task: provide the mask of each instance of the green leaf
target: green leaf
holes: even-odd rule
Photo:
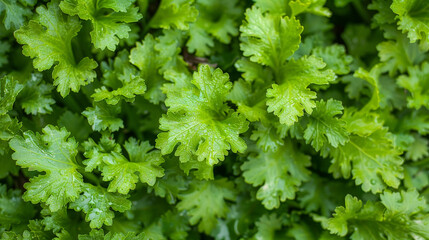
[[[188,224],[188,220],[187,217],[182,215],[181,212],[177,211],[168,211],[161,217],[162,229],[164,235],[169,236],[169,238],[174,240],[187,239],[190,228]]]
[[[107,129],[111,131],[118,131],[119,129],[124,127],[123,120],[116,116],[121,112],[121,105],[108,105],[104,102],[96,102],[98,103],[93,103],[94,107],[89,107],[81,113],[87,118],[89,123],[94,131],[103,131]]]
[[[369,72],[362,68],[357,69],[353,75],[353,76],[364,80],[371,85],[372,91],[372,95],[369,101],[362,109],[362,111],[368,111],[378,109],[380,106],[380,97],[379,82],[379,78],[382,72],[382,65],[375,65]]]
[[[372,27],[377,26],[384,26],[387,24],[391,24],[395,22],[395,15],[391,9],[390,10],[391,1],[379,0],[374,0],[368,5],[368,9],[378,11],[373,17],[374,21],[372,23]],[[349,1],[351,0],[347,0],[345,1]]]
[[[237,105],[237,112],[243,115],[251,122],[260,121],[264,123],[270,122],[268,121],[269,115],[266,109],[266,90],[269,86],[267,84],[256,82],[253,83],[245,81],[241,79],[234,82],[234,85],[227,98]],[[256,64],[254,65],[261,66]]]
[[[0,78],[0,115],[3,115],[8,113],[8,111],[12,110],[15,100],[19,93],[23,88],[24,86],[20,84],[19,83],[19,82],[12,77],[8,76],[3,76],[5,77]]]
[[[3,11],[4,13],[4,20],[3,18],[4,25],[6,29],[17,29],[23,25],[26,18],[32,14],[31,10],[22,5],[15,0],[0,0],[0,15]]]
[[[329,170],[336,177],[342,176],[349,179],[350,173],[352,173],[357,185],[362,185],[362,190],[366,192],[370,191],[377,194],[388,187],[398,188],[400,181],[403,177],[403,170],[402,166],[403,160],[400,156],[401,152],[394,148],[390,134],[386,129],[379,129],[367,136],[363,136],[351,135],[349,141],[344,146],[340,145],[331,151],[332,164]]]
[[[192,5],[195,0],[162,0],[155,14],[150,21],[149,26],[153,28],[160,28],[169,29],[173,27],[183,30],[187,30],[189,27],[189,23],[194,22],[198,15],[198,10]]]
[[[17,176],[19,172],[20,168],[16,165],[15,161],[11,158],[12,152],[12,150],[10,149],[7,141],[0,141],[0,156],[2,168],[0,170],[0,179],[2,179],[6,178],[10,176]]]
[[[50,84],[47,84],[42,80],[43,76],[39,73],[32,73],[27,81],[26,81],[24,89],[21,91],[20,95],[21,104],[27,114],[37,115],[38,114],[44,114],[51,113],[52,109],[51,105],[55,104],[55,100],[52,98],[51,93],[54,87]]]
[[[304,138],[306,139],[306,144],[310,143],[315,149],[317,151],[328,144],[336,148],[340,145],[344,145],[348,140],[348,136],[349,134],[345,128],[346,123],[342,120],[335,116],[342,114],[343,107],[340,101],[329,99],[327,102],[323,100],[316,102],[316,107],[312,114],[308,117],[309,121],[306,127],[304,134]]]
[[[196,56],[201,56],[199,57],[210,55],[215,44],[214,40],[205,29],[194,24],[190,26],[189,33],[190,37],[186,45],[191,53],[195,53]]]
[[[383,109],[393,109],[391,108],[401,109],[405,108],[407,103],[406,96],[406,94],[401,87],[396,84],[397,80],[386,75],[382,75],[379,79],[379,86],[383,86],[379,88],[380,104],[380,108]]]
[[[197,0],[195,6],[198,10],[199,14],[195,22],[189,25],[189,39],[186,45],[188,48],[189,52],[194,53],[198,56],[206,56],[211,54],[216,40],[220,41],[221,43],[228,44],[231,42],[232,37],[237,36],[239,31],[238,30],[239,20],[243,10],[238,0],[220,0],[216,1],[204,0]]]
[[[9,115],[5,114],[7,115],[0,115],[0,140],[8,141],[9,140],[15,136],[18,135],[22,124],[16,119],[12,119]],[[2,150],[0,147],[0,153],[2,153],[1,150]]]
[[[160,166],[164,161],[159,150],[153,150],[152,146],[147,141],[143,142],[138,142],[135,138],[130,138],[124,145],[129,157],[129,161],[123,156],[121,154],[114,151],[109,155],[102,158],[105,164],[101,171],[102,171],[103,181],[110,181],[108,189],[109,192],[114,192],[116,191],[122,194],[126,194],[131,190],[135,189],[136,185],[139,181],[146,183],[152,187],[155,183],[157,178],[164,176],[164,169]]]
[[[326,0],[297,0],[295,1],[290,1],[290,3],[289,4],[292,10],[292,14],[295,15],[306,12],[322,16],[329,17],[330,17],[332,13],[329,9],[324,7],[324,5],[326,2]]]
[[[421,44],[429,48],[429,21],[426,16],[429,14],[429,2],[422,0],[393,0],[391,7],[392,11],[397,14],[398,24],[398,29],[405,33],[406,31],[411,43],[421,40]]]
[[[243,55],[249,57],[251,61],[271,67],[274,71],[278,71],[290,56],[298,49],[301,39],[300,35],[303,29],[298,20],[294,18],[284,17],[277,15],[263,14],[260,8],[254,7],[246,11],[246,22],[240,27],[241,35],[241,41],[240,48],[243,52]]]
[[[214,178],[214,171],[213,173],[214,166],[210,166],[205,162],[198,161],[197,157],[193,156],[189,161],[185,162],[180,162],[180,167],[188,176],[192,170],[192,174],[196,179],[201,180],[213,180]]]
[[[148,34],[142,42],[143,43],[137,43],[136,47],[131,50],[129,57],[131,63],[137,67],[140,71],[140,77],[145,80],[145,84],[147,85],[147,91],[144,97],[153,103],[157,104],[165,98],[165,97],[161,90],[161,87],[165,81],[163,77],[160,73],[160,70],[165,63],[166,65],[167,59],[161,58],[161,54],[155,50],[156,42],[152,35]]]
[[[402,87],[408,90],[412,95],[407,97],[408,107],[414,108],[418,109],[422,107],[426,107],[426,109],[429,109],[429,63],[424,61],[421,67],[417,66],[413,66],[408,68],[408,76],[402,74],[398,79],[398,84]]]
[[[87,57],[84,58],[77,63],[73,54],[71,43],[73,38],[75,37],[81,28],[81,26],[77,18],[63,15],[56,0],[47,4],[47,8],[44,6],[40,6],[35,10],[38,14],[36,18],[15,32],[15,37],[19,43],[23,45],[23,54],[34,59],[33,64],[36,69],[41,71],[50,69],[54,64],[58,63],[54,68],[52,75],[54,79],[54,84],[63,97],[67,96],[70,91],[78,92],[81,86],[84,86],[93,81],[96,76],[94,69],[99,65],[95,61]]]
[[[408,39],[404,35],[400,35],[393,41],[384,41],[377,45],[378,54],[381,61],[386,63],[389,70],[390,75],[392,75],[398,71],[402,73],[406,71],[408,67],[412,66],[415,64],[419,64],[425,57],[424,52],[420,51],[417,44],[409,43]]]
[[[346,128],[349,133],[359,135],[357,136],[365,137],[370,135],[376,131],[384,128],[383,122],[380,118],[379,114],[372,112],[358,111],[354,108],[346,108],[342,117],[343,120],[347,123]]]
[[[40,212],[40,213],[43,218],[41,221],[44,227],[44,230],[56,233],[58,237],[61,233],[65,235],[70,234],[76,239],[79,231],[85,229],[85,231],[89,231],[90,229],[89,225],[84,221],[82,219],[82,214],[72,211],[68,210],[68,208],[62,208],[56,212],[52,212],[45,206]]]
[[[134,233],[125,233],[127,234],[122,233],[118,233],[108,232],[105,236],[103,229],[98,230],[94,229],[88,234],[84,234],[86,235],[79,234],[78,240],[83,240],[143,240],[150,240],[146,238],[145,237],[143,233],[137,235]]]
[[[198,223],[198,231],[208,234],[213,230],[217,223],[217,219],[225,217],[229,210],[226,200],[234,201],[236,197],[236,194],[233,183],[224,178],[222,179],[211,181],[194,181],[191,183],[190,190],[180,195],[181,201],[177,204],[177,208],[181,211],[186,210],[188,215],[190,216],[189,222],[193,225]]]
[[[11,226],[19,224],[24,224],[35,216],[36,212],[32,205],[23,201],[21,197],[21,192],[18,190],[9,189],[9,191],[5,185],[0,185],[0,223],[2,227],[8,230]]]
[[[66,111],[59,117],[58,122],[58,126],[63,127],[65,127],[72,135],[74,137],[79,141],[83,141],[86,140],[91,133],[92,132],[91,128],[85,118],[81,115],[76,113],[72,113],[71,111]]]
[[[8,145],[8,141],[20,133],[20,130],[22,125],[17,119],[11,118],[8,114],[0,115],[0,156],[2,167],[0,171],[0,178],[4,178],[11,172],[17,173],[18,169],[15,165],[14,161],[10,158],[11,151]],[[0,107],[0,111],[2,110]],[[0,101],[1,103],[1,98]]]
[[[24,132],[23,137],[17,136],[10,140],[10,147],[15,151],[12,156],[20,167],[27,168],[31,171],[45,172],[44,173],[30,179],[30,182],[23,184],[27,190],[23,196],[24,200],[30,201],[34,204],[42,202],[46,203],[49,207],[51,211],[57,211],[68,203],[76,200],[82,190],[83,181],[82,176],[77,170],[80,168],[76,161],[78,143],[72,138],[68,138],[70,134],[65,128],[59,129],[56,127],[49,125],[42,129],[43,135],[30,131]]]
[[[112,210],[123,212],[131,208],[131,202],[124,196],[118,194],[108,193],[101,186],[96,187],[89,184],[84,184],[82,193],[77,200],[70,204],[70,208],[71,208],[77,211],[83,211],[86,215],[85,220],[90,222],[90,228],[99,228],[103,226],[103,224],[108,225],[112,225],[112,221],[115,216],[114,212]]]
[[[351,239],[356,240],[374,239],[374,240],[397,239],[414,239],[419,238],[424,239],[429,238],[429,233],[426,226],[429,222],[429,214],[422,212],[427,206],[425,200],[419,196],[416,191],[403,191],[394,193],[386,192],[380,195],[381,202],[375,202],[367,201],[364,206],[362,201],[347,194],[345,201],[345,207],[337,207],[333,216],[327,223],[327,228],[334,234],[345,237],[347,233],[351,233]]]
[[[84,155],[87,159],[82,162],[86,165],[85,171],[90,172],[97,168],[101,170],[104,165],[104,159],[110,157],[110,154],[113,152],[120,154],[122,150],[120,145],[116,143],[112,135],[103,134],[98,144],[94,142],[94,140],[90,138],[85,142],[83,144],[85,150]]]
[[[328,8],[324,8],[323,6],[326,2],[326,0],[255,0],[255,5],[262,9],[265,13],[267,11],[274,14],[282,15],[295,16],[301,13],[305,13],[306,12],[328,17],[332,14]]]
[[[160,71],[163,75],[165,79],[172,81],[170,76],[179,73],[188,75],[189,71],[188,64],[184,60],[181,54],[183,44],[185,39],[185,34],[183,31],[170,29],[171,30],[163,30],[162,32],[163,34],[157,37],[156,42],[154,47],[156,51],[156,55],[162,62],[159,67],[160,67]]]
[[[194,155],[198,156],[198,161],[206,161],[208,165],[213,165],[224,159],[230,149],[234,152],[244,152],[246,145],[244,141],[239,135],[248,129],[248,124],[243,116],[239,115],[227,106],[225,102],[232,85],[229,79],[229,75],[223,72],[219,69],[213,70],[207,65],[200,65],[192,80],[192,85],[186,88],[168,93],[165,103],[169,108],[168,112],[160,120],[160,129],[167,132],[159,133],[156,143],[157,148],[160,148],[163,154],[171,153],[176,145],[180,143],[174,155],[180,156],[180,162],[188,162]]]
[[[131,30],[127,23],[136,22],[142,18],[142,14],[138,13],[138,8],[132,6],[134,0],[124,0],[120,1],[108,0],[101,1],[97,0],[66,0],[61,2],[60,7],[63,12],[72,16],[77,15],[82,19],[91,21],[93,28],[90,34],[92,42],[96,48],[103,50],[106,48],[113,52],[121,39],[125,39],[129,37],[129,33]]]
[[[237,60],[234,66],[235,66],[237,70],[243,73],[242,76],[246,82],[251,82],[255,81],[260,82],[270,82],[272,79],[272,73],[269,69],[257,64],[250,61],[246,58],[242,58],[242,59]]]
[[[429,134],[429,116],[425,110],[423,109],[419,111],[413,111],[410,115],[404,116],[399,127],[401,131],[406,131],[413,130],[417,131],[420,135],[425,135]]]
[[[346,55],[346,50],[344,46],[335,44],[336,45],[331,45],[327,47],[317,47],[312,50],[312,54],[317,57],[322,58],[325,63],[326,63],[326,67],[333,70],[336,74],[342,75],[347,74],[350,72],[350,64],[352,63],[353,59],[350,55]]]
[[[167,240],[167,238],[163,235],[162,231],[162,227],[160,223],[159,222],[157,223],[152,224],[144,229],[141,234],[144,235],[144,239],[150,240],[153,239]]]
[[[186,180],[182,170],[179,167],[177,162],[175,158],[167,160],[163,167],[165,169],[165,173],[163,177],[158,179],[153,187],[155,195],[159,196],[166,199],[169,204],[175,204],[180,192],[187,189],[188,183]],[[152,191],[151,187],[148,191]]]
[[[95,101],[100,101],[105,100],[108,104],[115,105],[122,99],[128,102],[133,102],[136,95],[144,94],[146,90],[145,80],[141,78],[137,70],[129,63],[127,51],[121,51],[118,55],[113,62],[109,63],[103,62],[101,66],[103,73],[103,82],[105,86],[100,87],[102,88],[95,89],[95,92],[92,96]],[[108,86],[112,90],[107,89]]]
[[[319,84],[317,85],[328,84],[336,78],[335,74],[331,69],[323,70],[326,65],[321,59],[313,56],[305,56],[297,60],[291,59],[281,70],[286,74],[279,82],[279,84],[273,84],[271,88],[267,90],[267,100],[268,112],[272,112],[280,118],[280,123],[290,125],[297,121],[299,116],[303,116],[304,110],[311,115],[313,109],[316,105],[312,99],[316,99],[316,93],[307,87],[311,84]]]
[[[262,200],[262,204],[268,209],[278,208],[280,206],[280,202],[283,202],[287,199],[294,199],[297,191],[302,182],[308,180],[310,172],[306,167],[310,166],[310,157],[296,150],[296,146],[290,141],[286,141],[284,146],[280,148],[276,151],[260,152],[255,156],[251,155],[248,157],[249,161],[246,161],[241,167],[246,182],[255,186],[261,186],[256,194],[257,200]]]
[[[406,150],[406,154],[405,155],[406,159],[410,159],[414,161],[416,161],[420,159],[429,155],[429,141],[426,139],[417,134],[413,134],[412,136],[413,140]]]
[[[276,239],[275,237],[276,231],[281,229],[283,224],[281,218],[276,215],[276,213],[273,213],[269,215],[265,214],[261,217],[258,220],[255,224],[257,228],[257,232],[255,235],[255,239],[258,240],[266,239],[267,240],[272,240]]]
[[[2,236],[2,239],[11,240],[30,240],[34,239],[43,240],[50,240],[54,238],[55,236],[52,232],[48,231],[45,230],[43,225],[42,225],[41,221],[37,220],[30,220],[30,222],[28,225],[28,230],[24,230],[23,232],[17,233],[13,231],[8,232],[4,232]]]
[[[250,137],[251,140],[255,141],[259,148],[260,148],[266,152],[271,150],[275,152],[278,148],[283,146],[284,142],[277,132],[277,129],[273,126],[266,126],[262,124],[258,123],[257,122],[256,127],[256,128],[252,133]]]

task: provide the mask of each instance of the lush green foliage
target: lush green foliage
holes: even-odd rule
[[[113,239],[208,239],[383,240],[429,239],[429,14],[429,0],[71,0],[0,0],[0,239]]]

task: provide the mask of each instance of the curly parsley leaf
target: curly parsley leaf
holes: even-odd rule
[[[213,230],[216,225],[218,217],[219,218],[225,217],[229,210],[226,200],[233,201],[236,197],[236,192],[234,188],[234,184],[224,179],[218,179],[220,180],[208,181],[194,181],[192,182],[189,190],[180,196],[181,201],[178,203],[177,207],[180,211],[187,210],[187,212],[190,217],[189,221],[191,225],[195,225],[199,222],[198,227],[199,230],[208,234]]]
[[[295,16],[301,13],[307,12],[319,15],[328,17],[332,14],[328,8],[323,7],[327,0],[267,0],[255,0],[255,5],[262,9],[264,12],[267,11],[274,14],[291,16]]]
[[[23,133],[23,137],[17,136],[10,140],[10,147],[15,151],[12,156],[20,167],[27,168],[31,171],[45,172],[31,178],[29,182],[23,185],[27,190],[23,196],[24,200],[34,203],[44,202],[48,205],[51,211],[57,211],[68,203],[76,200],[79,196],[82,190],[83,182],[82,176],[78,171],[81,167],[77,164],[76,159],[78,143],[73,138],[69,138],[70,133],[65,130],[65,128],[59,129],[56,127],[49,125],[42,129],[43,135],[29,131]]]
[[[85,220],[90,222],[90,228],[99,228],[103,226],[103,224],[108,225],[112,225],[112,221],[115,216],[114,212],[112,210],[123,212],[131,208],[131,203],[125,196],[108,192],[100,186],[93,186],[89,184],[84,184],[83,188],[82,193],[75,201],[70,204],[70,208],[71,208],[77,211],[83,211],[86,215]]]
[[[324,146],[328,144],[336,148],[340,145],[344,145],[348,140],[348,133],[345,127],[346,123],[341,119],[335,116],[342,114],[343,107],[340,101],[330,99],[327,101],[322,100],[316,103],[316,108],[308,118],[308,123],[304,132],[304,138],[306,139],[306,143],[310,143],[314,147],[317,152]]]
[[[16,0],[0,0],[0,14],[4,12],[4,20],[3,18],[4,25],[6,29],[17,29],[23,25],[25,21],[28,16],[32,15],[31,11],[28,7],[24,6]]]
[[[280,118],[280,123],[288,125],[291,125],[298,120],[298,117],[303,116],[304,110],[311,115],[313,109],[317,104],[312,100],[316,98],[316,93],[307,87],[311,84],[316,84],[320,85],[324,84],[328,84],[336,78],[335,73],[330,69],[324,69],[326,65],[322,59],[312,56],[305,56],[297,60],[292,60],[283,66],[282,70],[285,74],[285,76],[279,80],[279,84],[273,84],[272,87],[267,90],[267,107],[268,112],[272,112]]]
[[[244,56],[250,57],[250,60],[257,63],[271,67],[274,71],[278,71],[286,61],[298,48],[301,41],[301,37],[300,35],[303,29],[298,20],[294,18],[284,17],[277,15],[263,14],[260,8],[254,7],[246,11],[246,22],[240,27],[241,35],[241,42],[240,46]]]
[[[390,7],[395,14],[397,14],[398,22],[398,29],[406,32],[411,43],[421,40],[421,44],[426,47],[425,48],[429,47],[429,21],[426,16],[429,14],[429,2],[422,0],[394,0]]]
[[[0,78],[0,115],[4,115],[6,114],[12,109],[16,99],[18,95],[22,90],[25,87],[17,81],[17,80],[10,76],[5,76]]]
[[[347,194],[345,201],[345,207],[337,207],[335,211],[334,216],[327,221],[327,227],[332,233],[344,237],[347,233],[351,233],[351,239],[374,239],[378,240],[391,239],[411,239],[415,237],[421,237],[422,239],[429,238],[429,233],[426,226],[429,222],[429,214],[425,213],[427,205],[424,199],[420,197],[416,191],[403,191],[395,193],[385,192],[380,197],[382,202],[376,202],[368,201],[363,205],[362,201]]]
[[[131,138],[126,142],[124,146],[129,156],[129,160],[119,153],[114,151],[113,151],[108,155],[103,158],[104,165],[101,170],[104,181],[110,181],[108,189],[109,192],[114,192],[116,191],[122,194],[126,194],[131,190],[135,189],[136,185],[139,181],[146,183],[152,187],[155,183],[157,178],[164,176],[164,169],[160,166],[164,161],[159,150],[153,150],[153,148],[147,141],[143,142],[140,142],[133,138]]]
[[[398,84],[402,87],[408,90],[412,95],[407,97],[408,106],[414,108],[418,109],[422,107],[429,109],[429,63],[425,62],[420,66],[413,66],[408,68],[408,72],[409,76],[401,75],[398,79]]]
[[[403,167],[400,165],[404,162],[400,156],[402,152],[394,147],[390,133],[385,129],[379,129],[366,136],[351,135],[349,141],[343,146],[341,145],[331,151],[332,164],[329,170],[337,177],[341,176],[348,178],[351,172],[358,186],[362,183],[362,189],[367,192],[370,191],[377,194],[388,187],[398,188],[403,175]]]
[[[257,199],[262,200],[262,204],[268,209],[278,208],[280,206],[280,202],[283,202],[287,199],[294,199],[297,191],[302,182],[308,180],[310,172],[307,168],[310,164],[310,158],[306,155],[296,150],[296,146],[291,141],[287,141],[282,147],[275,151],[259,152],[256,156],[250,155],[248,160],[240,167],[243,171],[243,176],[247,182],[255,186],[261,186],[256,195]]]
[[[73,52],[71,43],[73,39],[81,29],[81,25],[77,18],[64,15],[59,8],[57,1],[53,1],[44,6],[40,6],[35,10],[38,14],[35,18],[15,32],[15,37],[19,43],[23,45],[23,54],[32,58],[34,67],[40,71],[49,70],[55,63],[56,65],[52,73],[54,80],[54,84],[63,97],[67,96],[70,91],[78,92],[81,86],[84,86],[93,81],[96,76],[94,69],[98,66],[97,62],[87,57],[83,58],[77,63]]]
[[[52,97],[51,93],[53,89],[52,85],[44,82],[42,74],[38,73],[32,73],[26,81],[25,86],[23,90],[20,95],[21,104],[27,114],[37,115],[38,114],[44,114],[51,113],[53,109],[52,110],[52,105],[56,103],[56,102]]]
[[[66,0],[61,2],[60,7],[63,12],[72,16],[78,15],[80,19],[91,21],[93,28],[90,34],[92,42],[96,48],[103,50],[106,48],[112,51],[116,49],[120,39],[128,38],[131,30],[127,23],[136,22],[142,18],[142,14],[138,13],[138,8],[132,6],[134,0],[124,0],[120,1],[108,0],[103,1],[95,0]]]
[[[88,119],[88,121],[94,131],[103,131],[107,129],[111,131],[118,131],[119,129],[124,127],[122,119],[116,116],[121,112],[121,105],[109,105],[104,102],[93,102],[94,107],[89,107],[81,113]]]
[[[175,153],[182,162],[188,162],[194,154],[198,157],[198,161],[205,161],[209,165],[213,165],[224,159],[230,149],[234,152],[244,152],[246,145],[244,141],[239,135],[248,129],[248,123],[243,116],[238,114],[228,107],[225,102],[232,86],[228,74],[224,73],[219,69],[213,70],[207,65],[200,65],[197,73],[195,71],[191,86],[179,90],[167,92],[167,98],[165,102],[169,109],[166,115],[163,116],[160,121],[160,129],[166,132],[159,133],[156,143],[157,148],[160,148],[163,154],[171,153],[176,145],[180,143]]]
[[[199,14],[195,22],[190,24],[189,29],[189,39],[186,44],[190,53],[194,53],[198,56],[206,56],[213,52],[213,48],[215,45],[216,39],[222,43],[227,44],[231,42],[232,37],[238,35],[238,21],[239,17],[242,12],[241,4],[236,0],[220,0],[216,1],[204,0],[197,0],[195,6],[198,10]]]
[[[194,0],[162,0],[155,14],[150,21],[149,26],[153,28],[160,28],[169,29],[173,27],[183,30],[187,30],[189,27],[189,23],[194,22],[198,15],[198,11],[194,5]]]
[[[92,96],[95,101],[100,101],[105,100],[108,104],[115,105],[122,99],[128,102],[133,102],[136,95],[144,94],[147,88],[146,87],[144,79],[141,78],[139,72],[130,64],[128,59],[129,55],[127,51],[121,51],[115,59],[115,60],[109,63],[103,61],[101,65],[104,79],[102,80],[104,84],[101,88],[95,89],[95,92]]]

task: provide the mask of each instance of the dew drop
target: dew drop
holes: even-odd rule
[[[376,180],[375,179],[371,179],[370,182],[373,186],[374,185],[376,184]]]

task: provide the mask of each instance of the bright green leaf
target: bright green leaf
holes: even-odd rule
[[[164,161],[159,150],[153,150],[152,146],[147,141],[143,142],[138,142],[136,139],[132,138],[126,142],[124,146],[129,156],[129,160],[120,154],[114,151],[109,155],[102,158],[105,164],[101,171],[103,176],[103,181],[111,181],[108,188],[108,192],[114,192],[116,191],[123,194],[127,194],[131,190],[135,189],[136,185],[139,181],[146,183],[152,187],[155,183],[157,178],[164,176],[164,170],[160,166]]]
[[[427,227],[429,221],[429,217],[428,213],[420,215],[427,206],[425,200],[419,197],[416,191],[402,191],[399,193],[394,193],[386,192],[380,196],[381,202],[375,202],[367,201],[364,206],[362,201],[347,194],[345,201],[345,207],[337,207],[334,214],[334,217],[328,220],[327,228],[333,233],[344,237],[347,233],[351,233],[351,239],[356,240],[361,240],[372,239],[376,240],[397,239],[414,239],[419,238],[424,239],[429,238],[429,233]]]
[[[345,122],[337,117],[335,116],[342,114],[343,107],[340,101],[330,99],[326,102],[322,100],[316,103],[316,108],[308,118],[309,120],[304,133],[304,137],[307,144],[309,143],[318,151],[324,146],[328,144],[336,148],[340,145],[344,145],[348,140],[348,133],[345,127]]]
[[[198,15],[198,11],[193,5],[194,0],[162,0],[155,14],[151,19],[149,26],[153,28],[161,28],[168,29],[174,26],[178,29],[185,30],[189,28],[189,23],[194,22]]]
[[[97,102],[99,103],[94,103],[94,107],[89,107],[81,113],[87,118],[89,123],[94,131],[100,131],[108,129],[111,131],[116,131],[124,127],[123,120],[117,117],[117,114],[119,114],[121,109],[121,105],[108,105],[103,102]]]
[[[305,56],[297,60],[292,60],[285,65],[281,70],[286,74],[279,82],[279,84],[273,84],[271,88],[267,90],[267,100],[268,112],[272,112],[279,117],[281,124],[291,125],[298,120],[298,117],[303,116],[304,110],[311,115],[313,109],[317,104],[312,100],[316,98],[316,92],[312,91],[307,87],[311,84],[316,84],[320,85],[324,84],[328,84],[336,78],[335,74],[331,69],[323,70],[326,65],[321,59],[313,56]]]
[[[278,71],[290,56],[298,49],[301,38],[300,34],[303,30],[303,28],[295,18],[283,17],[277,15],[273,16],[269,14],[264,15],[259,8],[254,7],[246,11],[246,22],[240,27],[241,35],[241,42],[240,47],[243,52],[243,56],[249,56],[251,61],[271,67],[274,71]]]
[[[194,154],[198,157],[198,161],[206,161],[208,165],[213,165],[224,159],[230,149],[234,152],[244,152],[246,145],[244,141],[239,135],[247,130],[248,124],[243,116],[232,111],[225,103],[227,95],[231,88],[231,84],[228,74],[224,73],[219,69],[213,70],[207,65],[200,65],[192,80],[192,86],[183,90],[178,89],[175,91],[167,94],[166,104],[169,108],[168,113],[160,119],[160,129],[167,132],[159,133],[156,147],[160,148],[163,154],[171,153],[176,145],[180,143],[175,154],[180,157],[181,162],[188,162]]]
[[[23,197],[26,201],[30,201],[35,204],[41,202],[47,203],[51,211],[57,211],[68,203],[76,200],[82,190],[83,181],[82,176],[77,170],[81,167],[76,162],[77,149],[78,143],[72,138],[68,138],[70,134],[64,128],[60,129],[49,125],[43,129],[43,135],[30,131],[24,132],[24,137],[17,136],[10,141],[10,147],[15,151],[12,157],[16,160],[18,165],[31,171],[46,172],[32,178],[23,186],[27,189]]]
[[[408,68],[408,72],[409,76],[401,75],[398,79],[398,84],[402,87],[408,90],[411,94],[411,96],[407,97],[408,105],[410,107],[418,109],[422,107],[429,109],[429,62],[424,62],[421,67],[417,66],[413,66]]]
[[[90,222],[90,228],[99,228],[103,226],[103,224],[108,225],[112,225],[112,221],[115,215],[112,210],[123,212],[131,208],[131,202],[121,195],[117,194],[109,193],[100,186],[96,187],[89,184],[84,184],[82,194],[74,202],[70,204],[70,208],[71,208],[77,211],[83,211],[86,215],[85,220]]]
[[[81,26],[77,18],[64,15],[59,8],[57,1],[54,1],[47,4],[47,8],[44,6],[40,6],[35,10],[38,14],[36,18],[15,32],[15,37],[19,43],[23,45],[23,54],[32,58],[34,58],[33,63],[34,67],[40,71],[47,70],[56,64],[52,73],[54,80],[54,84],[63,97],[67,96],[71,90],[75,92],[79,91],[80,87],[92,82],[96,75],[94,70],[98,65],[95,61],[87,57],[84,58],[77,63],[73,54],[71,43],[73,38],[75,37],[81,28]]]
[[[138,13],[138,8],[132,6],[134,0],[123,0],[119,1],[109,0],[66,0],[61,2],[60,7],[63,12],[72,16],[77,15],[82,19],[91,21],[93,28],[90,34],[92,42],[96,48],[103,50],[106,48],[112,51],[116,49],[120,39],[128,38],[131,28],[126,24],[129,23],[136,22],[142,18],[142,14]]]

